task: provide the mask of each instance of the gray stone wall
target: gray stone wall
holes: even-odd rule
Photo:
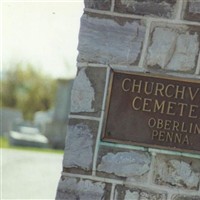
[[[65,152],[63,162],[63,171],[58,186],[56,199],[65,199],[96,200],[100,199],[111,200],[200,200],[200,155],[196,154],[141,147],[139,146],[117,144],[104,142],[100,139],[102,131],[107,94],[110,70],[115,69],[165,74],[174,77],[187,77],[198,80],[200,79],[200,1],[195,0],[85,0],[85,8],[81,20],[78,50],[78,72],[72,89],[71,102],[71,108],[65,145]]]

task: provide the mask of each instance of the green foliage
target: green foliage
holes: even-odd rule
[[[0,136],[0,148],[8,148],[9,147],[9,143],[7,138]]]
[[[20,63],[14,67],[10,68],[6,73],[2,81],[1,88],[1,106],[6,107],[15,108],[21,110],[26,120],[32,120],[35,112],[42,110],[47,110],[53,106],[54,102],[55,93],[56,87],[56,81],[51,78],[46,76],[40,72],[36,70],[33,66],[29,64],[25,67],[22,67]]]

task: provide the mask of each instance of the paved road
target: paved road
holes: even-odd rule
[[[39,153],[27,151],[14,150],[2,149],[1,153],[2,161],[2,177],[1,175],[2,187],[1,193],[2,200],[13,199],[21,199],[19,200],[25,199],[27,200],[36,199],[40,200],[44,199],[49,200],[55,199],[56,190],[62,169],[62,158],[63,158],[62,154]]]

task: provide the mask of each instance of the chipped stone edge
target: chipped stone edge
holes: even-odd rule
[[[132,188],[132,187],[139,188],[146,190],[150,190],[157,191],[160,193],[164,193],[175,194],[180,193],[183,195],[190,195],[192,196],[199,195],[199,191],[197,191],[185,189],[179,188],[181,189],[167,187],[162,185],[157,185],[153,183],[150,186],[148,182],[144,183],[140,183],[136,181],[134,182],[128,182],[120,180],[108,178],[98,177],[100,176],[89,175],[73,174],[65,172],[62,172],[62,176],[72,178],[77,178],[86,179],[94,181],[103,182],[108,184],[112,184],[112,190],[115,190],[115,186],[118,185],[124,185],[124,186]],[[111,198],[110,200],[112,200]]]
[[[117,13],[119,12],[110,11],[94,10],[96,9],[85,8],[84,11],[87,12],[96,14],[100,14],[110,16],[129,18],[133,19],[144,20],[150,20],[154,22],[160,22],[176,24],[179,23],[177,24],[189,25],[193,25],[200,26],[200,22],[190,21],[182,19],[178,19],[181,18],[181,14],[178,14],[177,18],[174,19],[158,18],[150,16],[143,16],[131,14]],[[179,7],[181,6],[180,4]]]

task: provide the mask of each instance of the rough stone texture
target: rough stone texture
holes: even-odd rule
[[[147,15],[161,17],[167,18],[171,18],[173,17],[175,12],[175,8],[176,0],[134,0],[116,0],[116,4],[115,9],[116,12],[129,13],[130,13],[138,15]]]
[[[200,22],[200,1],[198,0],[189,0],[187,4],[185,12],[184,19],[194,21]]]
[[[98,123],[94,121],[88,120],[73,120],[71,119],[69,123],[68,131],[66,139],[65,150],[63,165],[64,168],[80,168],[87,171],[91,170],[92,166],[93,156],[94,146],[96,139]]]
[[[177,39],[176,44],[174,55],[172,57],[166,68],[166,69],[179,71],[183,71],[192,70],[195,66],[195,59],[198,54],[199,49],[199,45],[198,36],[197,34],[191,35],[190,36],[187,32],[186,34],[180,34]]]
[[[114,196],[114,200],[165,200],[167,199],[167,195],[166,194],[156,193],[155,191],[153,192],[135,188],[131,189],[126,187],[124,187],[117,185],[115,191]]]
[[[114,191],[114,200],[142,200],[165,200],[173,197],[173,200],[187,200],[191,199],[198,200],[198,195],[200,191],[200,164],[199,159],[182,156],[174,156],[167,154],[156,153],[153,162],[151,162],[151,155],[152,151],[148,152],[144,151],[131,151],[128,146],[118,148],[105,142],[101,142],[97,141],[98,153],[96,174],[91,176],[95,144],[98,128],[102,129],[98,121],[88,120],[83,120],[84,116],[99,117],[102,109],[102,101],[105,84],[106,68],[98,67],[79,68],[78,78],[80,83],[75,83],[75,92],[71,117],[78,118],[81,120],[71,119],[69,125],[69,136],[66,142],[63,171],[65,175],[71,172],[71,176],[88,175],[93,180],[97,179],[112,182],[114,187],[116,183],[122,183],[111,190],[111,187],[107,190]],[[86,7],[92,9],[86,9],[81,21],[78,50],[79,54],[77,60],[80,66],[84,66],[102,64],[110,65],[115,64],[128,71],[135,71],[139,62],[144,39],[146,31],[146,16],[144,20],[136,20],[125,13],[157,17],[157,19],[151,20],[150,34],[148,48],[144,50],[145,56],[145,66],[141,66],[141,70],[148,68],[158,69],[156,72],[182,76],[185,71],[184,76],[193,77],[191,74],[195,71],[199,52],[199,35],[200,31],[198,25],[190,25],[189,22],[181,22],[177,25],[177,21],[169,20],[160,21],[159,17],[173,19],[178,12],[177,7],[179,0],[115,0],[85,1]],[[62,178],[58,188],[58,192],[57,196],[61,199],[95,199],[111,199],[106,190],[108,184],[95,182],[90,180],[83,180],[72,178],[69,181]],[[185,13],[193,12],[197,17],[198,11],[191,0],[188,5],[188,9]],[[109,12],[100,12],[96,10],[105,10],[109,11],[111,1],[115,7],[115,13]]]
[[[124,64],[129,65],[133,64],[138,63],[141,50],[145,34],[145,26],[140,24],[140,21],[117,17],[113,18],[104,18],[101,15],[91,16],[84,14],[81,19],[81,26],[79,36],[79,43],[78,47],[79,53],[77,60],[80,62],[98,63],[105,64]]]
[[[200,200],[200,196],[190,196],[180,195],[176,195],[176,196],[171,199],[174,200]]]
[[[199,185],[200,181],[200,173],[199,162],[196,162],[192,160],[184,161],[185,160],[180,160],[173,158],[167,160],[165,159],[160,159],[158,156],[155,171],[155,182],[158,184],[163,185],[167,185],[172,187],[185,188],[193,190],[198,190]]]
[[[194,70],[195,66],[196,66],[197,58],[199,50],[199,44],[198,35],[195,31],[195,33],[191,33],[188,31],[184,33],[180,33],[179,30],[175,30],[168,28],[160,27],[156,27],[153,32],[152,41],[150,47],[148,48],[147,61],[147,65],[150,67],[157,67],[168,70],[179,71],[189,71]]]
[[[189,0],[189,12],[194,13],[199,13],[200,15],[200,4],[199,0]]]
[[[74,82],[71,97],[71,112],[94,112],[94,109],[92,105],[95,100],[94,96],[95,96],[94,92],[94,88],[92,86],[90,81],[87,76],[85,72],[85,69],[81,69],[78,74]]]
[[[101,10],[110,10],[111,6],[111,0],[84,0],[85,6],[87,8],[89,8]]]
[[[82,68],[79,68],[78,74],[74,82],[72,91],[71,100],[71,114],[74,114],[92,116],[99,117],[101,114],[103,97],[106,77],[106,68],[93,67],[89,67],[85,68],[86,67]]]
[[[69,200],[105,200],[104,196],[106,183],[94,182],[93,182],[89,180],[85,180],[73,178],[67,178],[61,177],[59,184],[58,190],[57,191],[56,200],[62,200],[60,199]]]
[[[126,177],[130,178],[136,176],[141,176],[145,174],[149,171],[150,167],[150,164],[151,160],[149,155],[145,153],[142,153],[130,151],[131,152],[129,152],[107,153],[107,154],[103,156],[100,163],[97,168],[98,171],[107,173],[112,174],[112,173],[120,177]]]

